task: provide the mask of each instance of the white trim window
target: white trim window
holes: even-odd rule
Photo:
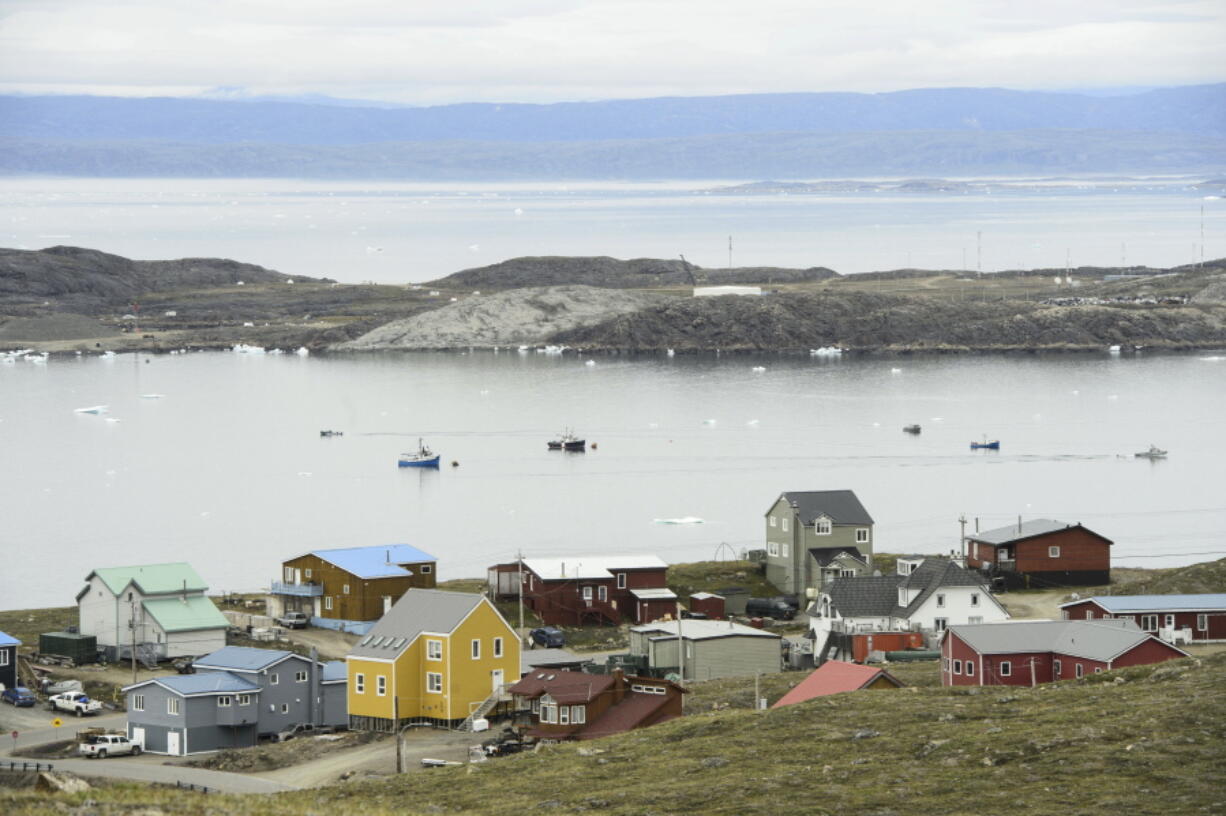
[[[970,594],[970,607],[979,607],[980,603],[980,594],[976,592]]]
[[[968,624],[983,624],[983,616],[968,616]]]
[[[857,573],[855,569],[841,569],[839,572],[840,577],[856,577]]]
[[[600,585],[598,588],[598,600],[602,602],[607,602],[608,598],[608,587],[605,585]]]
[[[363,673],[356,673],[354,677],[355,683],[355,694],[364,694],[365,688],[365,677]]]
[[[945,608],[945,600],[946,596],[942,593],[938,593],[936,596],[936,606],[939,608]]]
[[[471,658],[478,661],[481,657],[481,643],[480,639],[473,639],[471,642]]]
[[[282,703],[280,707],[280,714],[289,714],[289,703]]]
[[[431,574],[433,571],[433,565],[429,564],[420,564],[419,567],[419,571],[421,575]]]
[[[832,522],[828,517],[814,520],[814,535],[832,535]]]
[[[542,703],[540,706],[540,716],[539,718],[541,723],[552,724],[557,722],[556,705],[548,703]]]
[[[333,596],[324,596],[324,608],[329,611],[333,610]]]
[[[777,526],[777,520],[775,516],[771,515],[769,518],[769,526],[773,528]]]
[[[176,716],[180,714],[180,700],[176,697],[169,697],[167,700],[167,715]]]
[[[789,532],[789,521],[787,517],[783,517],[781,520],[781,532]]]
[[[343,594],[348,595],[350,594],[350,585],[348,584],[344,584],[343,587]]]
[[[617,573],[617,589],[626,589],[627,585],[627,576],[624,572],[622,573]]]
[[[435,639],[427,639],[426,644],[427,660],[434,661],[441,661],[443,657],[442,641]]]
[[[768,542],[768,556],[773,557],[779,557],[779,543],[771,541],[773,542]]]
[[[134,711],[145,711],[145,694],[133,694],[131,696],[130,709]]]
[[[586,707],[581,705],[575,705],[571,707],[571,720],[572,724],[586,724]]]
[[[934,619],[934,631],[941,632],[946,630],[948,623],[948,619],[946,618],[939,617]]]
[[[589,585],[582,586],[582,596],[584,600],[589,602],[593,600],[593,587]]]
[[[1164,623],[1165,627],[1169,629],[1175,627],[1176,621],[1176,616],[1173,614],[1166,614]]]
[[[434,672],[427,672],[426,676],[427,680],[427,692],[441,694],[443,686],[443,677],[442,673]]]
[[[295,682],[303,683],[307,682],[308,678],[308,671],[296,671],[295,676]]]
[[[311,579],[313,574],[311,568],[305,568],[304,571],[304,575],[307,579]]]
[[[1012,668],[1011,661],[1001,661],[999,665],[999,674],[1003,677],[1010,677],[1012,674]]]
[[[958,675],[962,675],[962,659],[954,659],[953,664],[953,674]]]
[[[559,717],[558,724],[565,725],[569,725],[570,706],[563,705],[558,707]]]
[[[385,675],[376,675],[376,694],[379,696],[386,696],[386,688],[387,684]]]
[[[972,660],[967,660],[965,666],[966,672],[965,670],[966,676],[970,677],[974,676],[975,672],[975,664]]]
[[[246,706],[251,704],[251,694],[242,694],[238,696],[237,701],[239,706]]]
[[[228,695],[221,695],[217,697],[217,703],[218,707],[231,707],[233,702],[232,697]]]
[[[868,544],[870,533],[869,528],[856,528],[856,536],[855,540],[857,544]]]
[[[781,544],[781,557],[786,558],[790,558],[790,544],[786,542]]]
[[[269,674],[269,685],[279,685],[279,673],[274,672]]]
[[[1084,666],[1079,662],[1075,664],[1075,675],[1077,679],[1083,677],[1084,671]]]
[[[1059,679],[1062,674],[1062,661],[1059,659],[1053,659],[1053,674],[1054,678]]]
[[[1048,552],[1049,558],[1061,558],[1061,550],[1060,546],[1053,545],[1048,547]]]
[[[1203,632],[1208,630],[1208,614],[1201,613],[1196,616],[1196,629]]]
[[[1141,615],[1141,630],[1149,632],[1156,632],[1158,628],[1158,615],[1156,614]]]
[[[493,658],[502,658],[504,655],[504,639],[501,637],[495,637],[493,640]]]

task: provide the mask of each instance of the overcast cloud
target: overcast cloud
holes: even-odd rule
[[[1210,83],[1226,80],[1226,4],[1218,0],[1077,0],[932,0],[757,0],[477,0],[376,2],[372,0],[115,0],[0,0],[0,92],[148,95],[194,95],[219,86],[239,87],[254,94],[319,94],[420,104],[478,101],[541,102],[658,96],[800,91],[887,91],[919,87],[984,86],[1053,90]]]

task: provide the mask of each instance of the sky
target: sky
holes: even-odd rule
[[[1049,90],[1082,90],[1198,84],[1226,81],[1226,4],[1220,0],[933,0],[590,0],[293,0],[0,0],[0,93],[73,93],[136,96],[193,96],[224,88],[237,95],[322,95],[420,105],[466,102],[549,102],[683,95],[831,91],[882,92],[909,88],[962,86]]]

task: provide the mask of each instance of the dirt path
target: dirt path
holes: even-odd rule
[[[1014,619],[1025,620],[1046,619],[1059,620],[1062,616],[1060,606],[1072,593],[1066,589],[1012,592],[998,596],[998,600],[1003,604]]]
[[[342,774],[351,771],[368,774],[395,774],[396,749],[394,739],[387,738],[348,750],[335,752],[312,762],[252,775],[268,781],[299,788],[314,787],[336,783]],[[430,729],[418,729],[405,735],[404,755],[407,772],[422,771],[421,758],[433,758],[462,762],[467,760],[469,746],[478,744],[489,735],[441,731]]]

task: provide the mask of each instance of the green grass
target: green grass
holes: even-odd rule
[[[37,650],[40,634],[66,630],[67,625],[77,625],[79,618],[77,606],[70,607],[0,611],[0,630],[23,642],[23,651]]]
[[[747,561],[706,561],[670,565],[668,571],[668,585],[687,605],[689,595],[699,591],[715,592],[724,587],[736,586],[745,587],[752,597],[771,597],[783,594],[766,580],[757,564]]]

